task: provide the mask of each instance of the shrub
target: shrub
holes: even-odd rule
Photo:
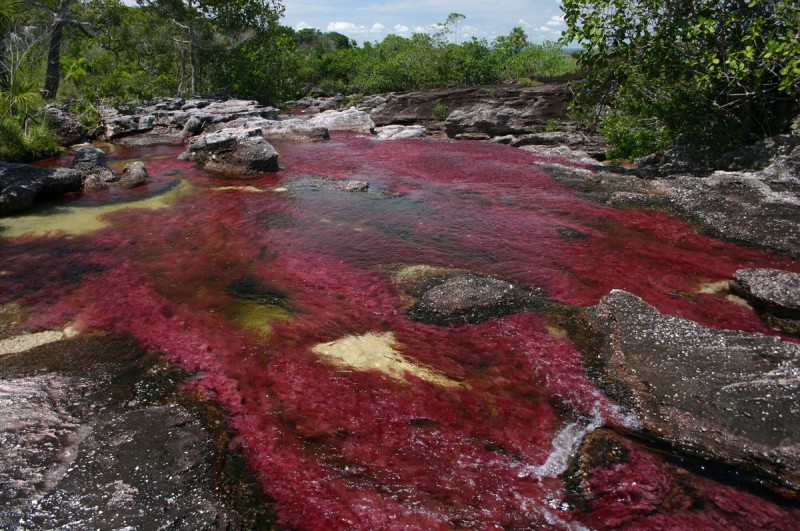
[[[38,123],[29,122],[25,128],[17,117],[7,117],[0,121],[0,160],[4,160],[16,162],[29,162],[57,154],[59,150],[58,142],[50,131],[46,122]]]
[[[446,120],[450,113],[449,108],[445,105],[441,103],[437,103],[432,112],[432,116],[434,120],[442,121]]]

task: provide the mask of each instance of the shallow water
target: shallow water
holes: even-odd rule
[[[592,475],[594,500],[588,508],[573,506],[560,476],[582,436],[601,426],[624,429],[636,425],[585,376],[579,351],[546,315],[523,313],[474,325],[439,327],[411,321],[390,277],[399,266],[420,264],[470,269],[543,288],[552,299],[578,307],[594,304],[612,289],[629,290],[665,313],[680,315],[713,327],[772,333],[749,309],[706,288],[744,267],[772,267],[800,271],[794,260],[709,239],[682,222],[661,213],[615,209],[585,201],[550,179],[540,165],[551,161],[505,146],[466,142],[382,141],[343,133],[324,143],[279,143],[281,172],[243,180],[220,179],[176,158],[179,148],[119,149],[111,159],[147,158],[153,183],[143,190],[74,197],[30,215],[0,219],[0,303],[16,301],[34,309],[27,330],[96,329],[129,334],[195,375],[189,386],[226,407],[236,443],[253,467],[285,526],[304,529],[492,528],[795,528],[798,509],[698,475],[657,452],[628,440],[629,459]],[[369,181],[368,193],[328,192],[290,185],[297,180],[320,177]]]

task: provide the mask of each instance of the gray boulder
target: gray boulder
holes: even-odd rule
[[[30,208],[37,201],[44,198],[56,196],[71,192],[80,192],[82,184],[82,175],[78,170],[63,168],[48,168],[32,166],[31,165],[0,162],[0,215],[16,212]]]
[[[348,131],[370,133],[374,130],[375,124],[369,114],[354,107],[341,111],[329,110],[313,116],[308,120],[309,124],[314,127],[322,127],[330,131]]]
[[[627,292],[614,290],[594,307],[586,309],[582,318],[583,342],[587,369],[607,393],[635,413],[642,423],[642,436],[670,445],[681,453],[727,464],[775,481],[792,489],[800,488],[800,345],[764,335],[712,329],[682,318],[662,314],[639,298]]]
[[[754,245],[800,257],[800,197],[792,183],[780,183],[762,173],[715,172],[710,177],[681,177],[653,182],[657,191],[667,196],[672,209],[701,224],[710,232],[731,241]]]
[[[378,137],[383,140],[393,140],[425,137],[426,126],[418,125],[405,126],[401,125],[388,125],[376,128],[375,127],[375,132]]]
[[[800,334],[800,274],[774,269],[760,269],[741,269],[736,272],[730,284],[731,290],[751,303],[765,321],[771,325],[793,334]]]
[[[134,188],[146,184],[149,180],[147,171],[144,163],[139,161],[129,163],[125,166],[118,184],[121,188]]]
[[[67,111],[66,108],[56,105],[50,104],[45,107],[44,111],[51,126],[53,132],[58,140],[59,144],[63,146],[69,146],[84,142],[88,139],[89,132],[76,115]]]
[[[79,149],[75,154],[71,166],[82,174],[84,182],[84,189],[97,189],[108,183],[114,182],[118,179],[108,167],[106,154],[101,149],[94,147],[89,146]]]
[[[398,271],[393,278],[395,287],[405,295],[410,304],[407,313],[411,318],[421,322],[446,326],[478,323],[529,309],[540,309],[551,304],[542,290],[491,276],[479,274],[463,270],[425,266],[407,266]]]
[[[261,129],[257,128],[247,129],[227,128],[218,132],[192,138],[187,147],[187,151],[180,156],[181,160],[187,160],[197,162],[212,171],[230,174],[240,174],[249,175],[258,173],[278,171],[278,152],[263,138]]]

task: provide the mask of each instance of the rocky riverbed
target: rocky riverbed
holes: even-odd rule
[[[760,333],[723,330],[660,310],[633,293],[615,289],[590,305],[563,303],[540,286],[474,268],[404,263],[383,271],[410,321],[428,326],[459,329],[528,313],[544,319],[551,336],[578,346],[587,375],[630,416],[631,423],[589,430],[563,461],[573,507],[585,510],[602,497],[596,478],[635,464],[638,444],[735,476],[751,490],[777,497],[780,508],[762,512],[761,528],[790,528],[800,487],[800,274],[783,268],[746,267],[685,297],[713,296],[732,301],[764,323]],[[220,187],[220,193],[274,194],[289,198],[323,197],[327,201],[416,202],[413,192],[381,189],[369,181],[298,175],[288,184],[266,188],[259,182],[266,174],[280,171],[279,142],[324,143],[339,131],[371,136],[377,142],[431,136],[437,141],[477,140],[516,147],[532,154],[531,163],[579,196],[604,206],[665,212],[689,221],[700,232],[734,243],[775,253],[785,265],[800,257],[800,137],[785,135],[721,157],[714,168],[694,166],[675,151],[653,155],[632,169],[603,164],[603,139],[585,135],[566,119],[566,95],[563,83],[531,87],[486,87],[381,95],[346,104],[341,98],[296,101],[291,115],[247,101],[167,100],[145,105],[131,115],[108,109],[103,114],[102,139],[130,146],[186,145],[182,159],[196,163],[223,179],[251,179],[257,186]],[[0,469],[0,527],[12,529],[99,527],[141,528],[260,529],[277,527],[273,504],[236,452],[229,451],[224,413],[194,388],[191,375],[184,374],[126,333],[61,329],[24,332],[18,326],[31,320],[24,300],[0,300],[0,401],[6,411],[0,429],[5,454]],[[152,180],[142,162],[130,162],[122,173],[109,169],[104,153],[95,147],[79,147],[70,170],[0,163],[0,215],[21,211],[62,194],[124,194],[131,189],[164,186]],[[469,383],[405,358],[395,333],[367,331],[337,339],[322,336],[313,351],[352,371],[379,370],[399,381],[412,378],[454,389],[469,389]],[[247,281],[229,285],[226,292],[270,294],[256,299],[262,327],[295,311],[277,290]],[[582,245],[592,235],[561,224],[555,228],[561,245]],[[282,229],[293,224],[281,211],[264,213],[263,226]],[[63,112],[64,138],[86,140]],[[726,514],[725,502],[708,495],[709,510]],[[310,434],[308,445],[339,445]],[[702,490],[689,478],[682,487],[687,493]],[[389,236],[412,241],[410,236],[381,227]],[[423,419],[416,422],[426,431],[437,425]],[[103,272],[106,265],[96,263],[88,271]],[[266,261],[270,251],[262,247],[258,259]],[[353,234],[365,232],[364,226],[352,225]]]

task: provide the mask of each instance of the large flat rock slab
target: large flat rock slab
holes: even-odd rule
[[[0,215],[21,211],[32,207],[35,202],[43,198],[52,197],[71,192],[79,192],[82,188],[82,174],[79,170],[64,168],[52,168],[40,167],[24,164],[0,162]]]
[[[765,335],[711,329],[689,320],[662,314],[641,299],[627,292],[614,290],[595,306],[585,310],[582,323],[586,333],[587,368],[607,393],[632,410],[641,419],[643,434],[648,438],[669,444],[680,452],[737,467],[794,489],[800,488],[800,345]]]

